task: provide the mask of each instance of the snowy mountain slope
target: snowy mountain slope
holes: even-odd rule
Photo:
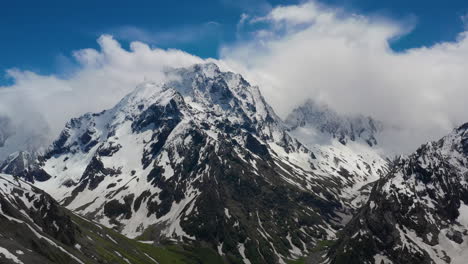
[[[169,253],[162,249],[132,241],[103,227],[75,215],[62,207],[48,195],[37,188],[10,175],[0,174],[0,263],[81,263],[157,263],[158,259],[162,263],[175,263],[159,258],[161,252]]]
[[[332,175],[339,180],[342,187],[342,198],[351,208],[358,208],[367,199],[371,184],[380,178],[388,169],[388,162],[383,151],[378,145],[377,138],[383,127],[381,123],[369,117],[359,116],[342,116],[325,105],[321,105],[309,100],[292,111],[286,119],[286,123],[289,127],[289,134],[298,140],[312,151],[316,157],[313,163],[317,173],[324,177]]]
[[[452,133],[438,141],[425,144],[414,153],[395,162],[389,174],[377,182],[367,203],[346,227],[339,241],[329,254],[331,263],[465,263],[468,256],[468,186],[467,182],[468,170],[468,123],[456,129]]]
[[[240,75],[228,72],[221,72],[215,64],[203,64],[167,72],[171,80],[162,84],[144,83],[109,110],[72,119],[45,155],[39,158],[39,165],[21,175],[49,193],[69,209],[92,218],[129,236],[147,240],[163,241],[168,239],[188,243],[196,241],[208,243],[227,259],[240,257],[246,263],[276,263],[306,254],[321,240],[332,239],[344,220],[342,213],[349,213],[351,205],[342,199],[350,195],[343,191],[343,177],[349,179],[355,177],[346,173],[346,166],[355,162],[335,159],[334,163],[343,163],[341,172],[332,171],[331,160],[318,160],[315,154],[288,134],[285,126],[262,97],[258,88],[250,86]],[[325,171],[319,163],[329,163]]]

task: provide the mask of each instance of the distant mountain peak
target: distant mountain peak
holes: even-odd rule
[[[305,103],[293,110],[286,118],[286,123],[293,129],[300,127],[310,127],[314,128],[321,133],[329,135],[332,137],[337,139],[340,143],[345,144],[349,141],[356,141],[360,139],[364,141],[371,146],[377,145],[377,134],[383,130],[383,124],[380,122],[375,120],[371,117],[362,115],[344,115],[340,114],[325,104],[318,103],[310,99],[308,99]]]
[[[11,159],[12,154],[23,152],[24,153],[28,153],[34,156],[38,153],[43,151],[45,147],[50,141],[50,129],[48,123],[38,114],[32,113],[29,120],[17,121],[19,120],[13,120],[9,117],[0,117],[0,164],[7,159]]]

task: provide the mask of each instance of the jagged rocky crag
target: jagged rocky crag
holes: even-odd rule
[[[16,175],[18,176],[23,175],[28,172],[31,168],[35,166],[38,153],[25,151],[19,151],[14,153],[13,153],[6,158],[3,162],[0,162],[0,173],[12,175]]]
[[[383,129],[383,124],[370,117],[359,115],[342,115],[333,110],[326,105],[317,103],[309,99],[302,105],[293,110],[286,119],[290,135],[297,139],[311,150],[317,158],[314,165],[317,169],[316,173],[324,175],[333,175],[335,179],[340,180],[342,194],[341,196],[342,202],[353,208],[358,208],[367,200],[372,184],[383,174],[387,172],[388,161],[385,157],[384,152],[378,144],[378,139]]]
[[[351,188],[366,179],[375,169],[373,164],[362,165],[364,173],[346,170],[347,157],[332,153],[316,156],[314,152],[291,136],[286,127],[262,97],[258,88],[253,87],[238,74],[220,71],[216,65],[209,63],[167,72],[171,79],[165,83],[144,83],[118,103],[114,108],[95,114],[88,114],[71,120],[53,145],[39,161],[20,175],[49,193],[63,205],[74,211],[115,229],[129,237],[162,242],[170,240],[180,243],[201,243],[213,248],[229,262],[241,259],[246,263],[275,263],[308,254],[319,241],[335,238],[336,230],[341,228],[353,207],[348,200],[350,194],[343,191],[345,185]]]
[[[465,263],[468,256],[468,123],[456,129],[452,133],[438,141],[425,144],[410,156],[396,160],[389,174],[377,182],[373,189],[368,202],[350,222],[343,232],[339,241],[329,253],[329,263]]]

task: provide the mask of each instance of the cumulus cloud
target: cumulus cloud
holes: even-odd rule
[[[413,25],[379,17],[365,16],[346,12],[346,10],[324,6],[313,2],[306,2],[298,5],[280,6],[273,9],[266,15],[261,17],[251,17],[249,21],[243,21],[243,25],[251,25],[250,40],[224,46],[221,51],[221,59],[259,84],[265,95],[282,117],[297,105],[309,98],[325,103],[340,112],[347,113],[362,113],[370,115],[385,122],[387,126],[399,129],[398,138],[392,138],[388,144],[400,150],[411,151],[426,140],[436,139],[449,131],[455,126],[468,121],[468,113],[466,106],[468,95],[468,32],[459,33],[457,41],[439,43],[429,47],[421,47],[395,53],[390,47],[389,43],[410,31]]]
[[[50,141],[56,136],[70,118],[82,115],[87,112],[98,112],[111,107],[127,94],[132,91],[137,84],[145,80],[160,81],[164,78],[164,69],[171,67],[183,67],[202,62],[200,58],[178,50],[170,50],[154,49],[140,42],[131,42],[129,50],[122,48],[120,44],[110,36],[105,35],[97,39],[101,50],[85,49],[74,52],[73,56],[79,65],[68,78],[63,78],[53,75],[40,75],[33,72],[14,69],[8,70],[7,75],[14,79],[14,85],[0,88],[0,116],[5,116],[11,119],[19,130],[33,130],[38,127],[35,120],[39,120],[51,131],[48,135]]]

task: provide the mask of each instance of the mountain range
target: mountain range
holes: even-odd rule
[[[385,125],[369,116],[340,114],[325,105],[309,100],[295,109],[283,121],[261,95],[260,89],[246,81],[240,74],[222,71],[215,63],[204,63],[185,68],[167,70],[165,83],[144,82],[110,109],[97,113],[88,113],[70,120],[57,138],[49,147],[25,148],[6,156],[0,164],[2,186],[0,220],[5,227],[0,240],[0,260],[9,263],[33,263],[34,258],[47,263],[381,263],[461,263],[464,255],[465,219],[466,186],[468,145],[467,126],[462,126],[440,141],[426,144],[411,155],[390,160],[378,143]],[[8,126],[8,119],[0,119],[0,149],[18,134]],[[20,230],[31,230],[27,236]]]

